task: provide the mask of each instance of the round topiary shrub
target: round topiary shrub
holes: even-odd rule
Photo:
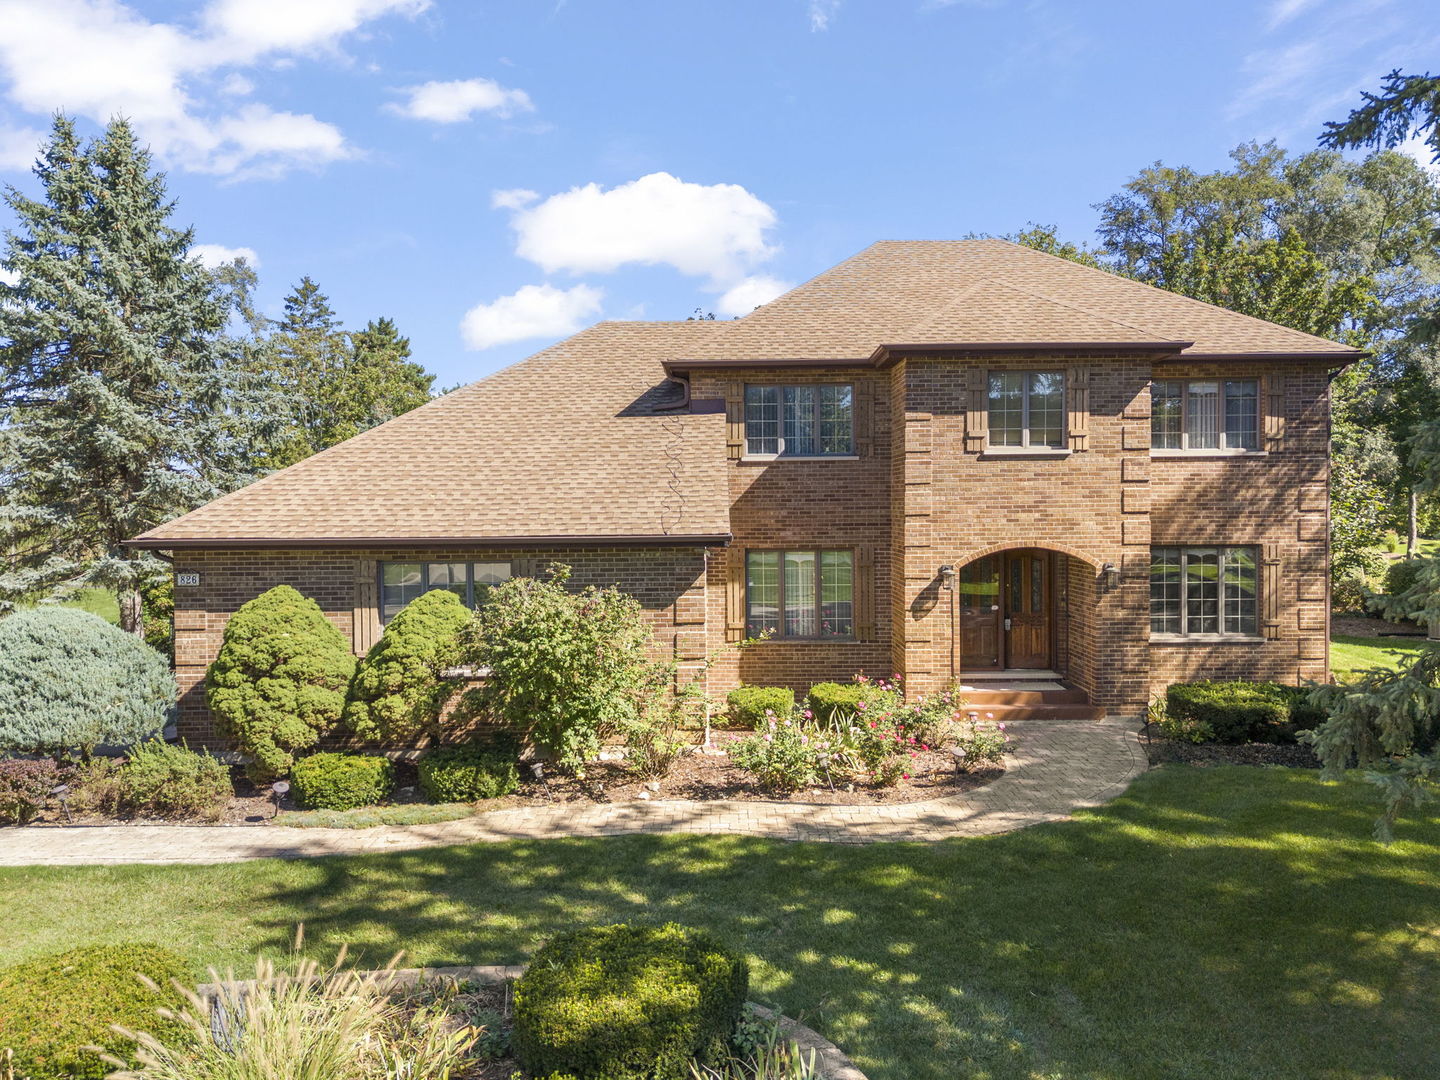
[[[522,1065],[538,1077],[567,1072],[585,1080],[690,1080],[692,1061],[707,1063],[720,1059],[738,1022],[748,990],[749,971],[745,960],[707,933],[673,924],[655,927],[620,924],[580,930],[557,936],[541,949],[515,987],[512,1045]]]
[[[173,982],[186,980],[191,973],[182,958],[167,949],[145,943],[80,948],[0,969],[0,1055],[7,1048],[14,1052],[14,1075],[32,1080],[99,1080],[113,1070],[97,1053],[83,1048],[96,1045],[115,1057],[126,1058],[134,1049],[134,1043],[111,1029],[112,1024],[161,1038],[179,1038],[184,1031],[178,1023],[160,1017],[157,1008],[178,1009],[183,1003]],[[142,975],[154,984],[154,990],[140,981]]]
[[[807,704],[816,718],[822,722],[828,722],[837,712],[843,716],[853,715],[857,710],[858,703],[866,697],[867,688],[859,683],[843,684],[832,682],[824,682],[813,685],[807,693]]]
[[[520,783],[514,748],[498,746],[447,746],[430,750],[420,758],[417,768],[421,791],[428,801],[437,803],[458,802],[472,802],[504,796],[515,791]]]
[[[291,774],[292,789],[298,804],[304,808],[342,811],[379,804],[394,790],[394,769],[392,763],[383,756],[334,753],[321,753],[296,761]]]
[[[164,658],[140,639],[85,611],[46,605],[0,618],[0,751],[55,754],[77,748],[86,759],[99,744],[129,745],[162,733],[176,698],[176,683]]]
[[[390,621],[383,634],[356,669],[343,714],[344,724],[360,738],[412,742],[422,735],[439,736],[443,711],[454,691],[458,680],[444,678],[441,673],[458,665],[461,658],[461,633],[470,623],[473,615],[453,592],[433,589],[410,602]]]
[[[765,722],[767,710],[779,717],[789,717],[794,710],[795,696],[793,689],[782,687],[740,686],[727,694],[727,704],[730,720],[737,725],[754,728]]]
[[[252,759],[248,770],[252,778],[263,781],[288,774],[298,752],[311,748],[339,722],[356,662],[342,633],[325,618],[317,604],[284,584],[271,589],[240,607],[228,622],[219,653],[207,672],[206,699],[221,731],[233,738]]]

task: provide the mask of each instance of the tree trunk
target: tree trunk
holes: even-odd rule
[[[143,636],[143,609],[141,595],[138,589],[119,589],[117,593],[121,629],[138,636]]]
[[[1414,558],[1418,545],[1418,492],[1416,487],[1412,486],[1409,491],[1407,547],[1407,558]]]

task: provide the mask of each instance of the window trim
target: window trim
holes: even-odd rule
[[[423,559],[419,560],[405,559],[376,560],[376,614],[382,627],[386,626],[395,616],[385,617],[385,568],[390,565],[419,565],[422,582],[429,583],[429,566],[464,564],[466,568],[466,595],[462,602],[470,612],[477,610],[475,600],[476,585],[474,567],[478,565],[504,564],[507,568],[505,581],[514,577],[514,561],[510,559]],[[450,590],[442,585],[434,588],[425,588],[417,597],[431,591]]]
[[[745,636],[750,639],[750,558],[756,554],[773,554],[777,556],[776,630],[767,637],[767,642],[842,643],[859,641],[856,632],[856,576],[858,572],[857,553],[855,547],[802,547],[793,546],[784,548],[749,548],[745,549],[744,582],[744,608]],[[815,626],[818,633],[811,635],[793,635],[785,633],[786,610],[785,595],[785,556],[792,553],[803,553],[814,555]],[[821,612],[823,605],[822,555],[828,552],[846,552],[850,557],[851,583],[851,625],[849,634],[824,635],[818,632],[823,620]]]
[[[983,454],[994,456],[1032,456],[1068,454],[1067,437],[1068,415],[1067,392],[1069,381],[1067,369],[1062,368],[993,369],[986,374],[986,446]],[[1021,444],[1000,444],[993,441],[995,426],[991,421],[992,412],[990,383],[995,377],[1016,373],[1027,377],[1021,399]],[[1060,380],[1060,429],[1058,446],[1045,443],[1036,445],[1031,442],[1031,412],[1029,376],[1042,375],[1057,375]]]
[[[829,461],[858,459],[855,410],[856,388],[854,382],[776,382],[750,383],[743,383],[741,399],[742,423],[744,428],[741,460],[749,462],[790,461]],[[843,452],[807,454],[790,454],[785,452],[783,390],[788,389],[814,388],[816,392],[813,420],[817,446],[820,440],[820,423],[821,397],[819,390],[826,387],[842,387],[850,392],[849,421],[849,448]],[[779,450],[773,454],[752,451],[748,417],[749,391],[753,387],[759,389],[775,389],[779,394],[776,442]]]
[[[1265,641],[1262,618],[1264,565],[1260,545],[1247,543],[1165,543],[1151,545],[1152,575],[1148,580],[1153,589],[1154,551],[1161,549],[1174,549],[1180,553],[1179,572],[1180,593],[1179,598],[1180,631],[1163,631],[1149,630],[1149,640],[1158,643],[1252,643]],[[1217,597],[1219,631],[1213,633],[1188,631],[1188,551],[1193,550],[1218,552],[1217,579],[1221,589]],[[1224,586],[1227,550],[1244,549],[1251,551],[1255,571],[1253,596],[1255,631],[1251,633],[1225,631]],[[1147,599],[1147,625],[1153,627],[1153,612]]]
[[[1263,445],[1264,415],[1264,381],[1257,377],[1199,376],[1151,379],[1151,454],[1159,456],[1266,456]],[[1219,390],[1217,396],[1217,432],[1221,441],[1227,445],[1191,448],[1189,444],[1190,385],[1194,382],[1217,382]],[[1230,432],[1228,428],[1227,387],[1230,382],[1246,382],[1254,384],[1256,407],[1253,434],[1254,447],[1229,447]],[[1154,391],[1156,383],[1178,383],[1181,388],[1180,400],[1181,406],[1179,422],[1180,447],[1156,447],[1155,442],[1155,426]]]

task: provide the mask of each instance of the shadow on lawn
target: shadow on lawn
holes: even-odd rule
[[[938,845],[886,844],[858,848],[716,836],[652,836],[509,843],[315,862],[304,887],[256,893],[265,936],[280,950],[303,919],[311,946],[349,943],[377,964],[402,947],[416,964],[522,962],[555,931],[594,922],[675,920],[708,927],[744,948],[753,960],[755,995],[776,1001],[838,1042],[874,1077],[950,1080],[956,1077],[1428,1077],[1440,1075],[1440,1057],[1430,1036],[1440,1000],[1436,930],[1440,920],[1440,821],[1404,827],[1395,846],[1381,849],[1369,839],[1374,806],[1354,791],[1284,771],[1176,769],[1141,777],[1129,795],[1075,822]],[[1263,777],[1268,798],[1258,800],[1248,786]]]

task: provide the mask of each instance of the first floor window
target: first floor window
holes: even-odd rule
[[[1255,635],[1258,631],[1256,550],[1251,547],[1174,547],[1152,548],[1150,609],[1152,634],[1191,635]]]
[[[854,454],[852,386],[839,384],[774,386],[747,385],[745,393],[746,453],[758,456],[842,456]]]
[[[1064,378],[1061,372],[995,372],[989,376],[988,399],[989,444],[998,447],[1029,447],[1059,449],[1064,447]]]
[[[1157,449],[1204,450],[1208,449],[1257,450],[1259,445],[1259,388],[1257,379],[1156,380],[1152,385],[1152,446]]]
[[[798,638],[851,637],[854,626],[853,598],[854,590],[852,551],[847,550],[821,550],[817,551],[749,551],[746,557],[747,637],[758,637],[767,632],[774,636]]]
[[[408,603],[425,592],[441,589],[454,593],[467,607],[476,608],[482,603],[490,588],[510,578],[510,564],[506,562],[383,562],[380,566],[380,613],[382,623],[387,623]]]

